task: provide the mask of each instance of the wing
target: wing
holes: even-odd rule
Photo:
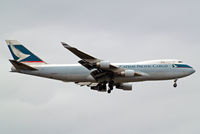
[[[82,86],[86,86],[91,87],[99,85],[97,84],[99,83],[86,82],[75,82],[75,84]]]
[[[64,42],[61,42],[63,46],[77,56],[81,59],[83,59],[78,62],[90,70],[96,68],[97,68],[96,65],[97,63],[103,61],[103,60],[96,58],[85,53],[79,50],[78,49],[71,46]],[[117,69],[119,68],[113,65],[111,65],[109,70]]]
[[[125,71],[125,69],[118,67],[109,63],[110,62],[104,61],[102,60],[89,55],[81,51],[76,48],[71,46],[64,42],[61,42],[64,47],[80,58],[82,60],[78,61],[78,62],[89,70],[95,69],[91,73],[91,74],[94,78],[94,79],[98,81],[98,82],[103,81],[110,79],[111,79],[115,76],[121,75],[121,72]]]
[[[81,59],[79,62],[81,64],[86,67],[86,68],[90,70],[94,68],[93,65],[98,62],[101,61],[101,60],[87,54],[73,47],[72,47],[69,45],[63,42],[61,42],[63,46],[77,56]]]
[[[109,63],[109,68],[100,68],[102,67],[98,66],[98,63],[105,63],[106,65],[106,62],[102,60],[89,55],[79,50],[78,49],[71,46],[63,42],[61,42],[64,47],[80,58],[82,60],[78,61],[78,62],[85,67],[90,70],[95,69],[96,69],[95,71],[91,72],[91,74],[96,80],[109,75],[113,75],[119,73],[125,69],[123,69]]]

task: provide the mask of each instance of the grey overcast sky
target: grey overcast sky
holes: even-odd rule
[[[199,74],[200,42],[200,1],[196,0],[120,0],[29,0],[0,0],[0,58],[1,64],[0,75],[0,134],[55,134],[87,134],[91,133],[100,134],[104,133],[121,134],[148,134],[200,134],[200,88],[199,84],[200,80]],[[194,67],[197,72],[191,76],[178,81],[178,86],[175,90],[172,86],[173,81],[148,82],[133,83],[133,91],[129,92],[118,90],[114,90],[110,95],[103,93],[92,91],[86,87],[80,87],[72,83],[68,83],[20,74],[10,73],[11,65],[8,60],[11,56],[5,42],[5,39],[15,39],[20,41],[28,48],[48,63],[58,63],[62,64],[71,63],[77,63],[78,58],[66,50],[61,46],[60,42],[64,41],[96,57],[114,62],[133,62],[145,60],[169,58],[180,59]]]

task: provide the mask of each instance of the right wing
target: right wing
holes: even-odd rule
[[[77,84],[81,86],[86,86],[91,87],[99,85],[97,84],[99,83],[86,82],[75,82],[75,84]]]

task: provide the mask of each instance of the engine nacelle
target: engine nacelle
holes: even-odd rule
[[[122,76],[127,77],[133,77],[135,75],[135,71],[133,70],[124,70],[126,71],[122,71],[121,74]]]
[[[96,62],[97,67],[101,68],[102,69],[109,69],[110,67],[110,62],[108,61],[101,61],[97,63]]]
[[[130,90],[128,91],[132,90],[132,84],[123,83],[121,84],[116,86],[116,88],[124,90],[128,90],[126,91]]]

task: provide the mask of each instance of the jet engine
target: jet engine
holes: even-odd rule
[[[121,84],[116,86],[117,89],[127,90],[128,91],[132,90],[132,84],[123,83]]]
[[[135,71],[133,70],[124,70],[126,71],[122,71],[121,74],[122,76],[127,77],[133,77],[135,73]]]
[[[96,62],[97,67],[101,68],[102,69],[109,69],[110,67],[110,62],[108,61],[101,61],[97,63]]]

